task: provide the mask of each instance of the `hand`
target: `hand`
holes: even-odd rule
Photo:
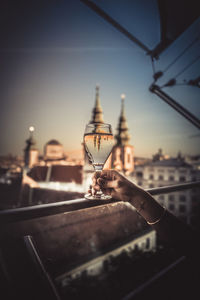
[[[101,189],[102,190],[104,194],[111,195],[114,199],[122,201],[126,201],[131,202],[136,197],[142,195],[144,191],[115,170],[104,170],[101,172],[96,172],[93,177],[93,183],[92,187],[94,191],[94,193]]]
[[[94,174],[93,181],[92,189],[95,193],[101,189],[105,195],[106,194],[111,195],[114,199],[122,201],[126,201],[133,205],[139,214],[150,224],[157,224],[162,218],[164,214],[164,210],[162,206],[147,192],[130,181],[118,172],[114,170],[104,170],[101,172],[97,172]]]

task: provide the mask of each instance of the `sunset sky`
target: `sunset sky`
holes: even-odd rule
[[[165,154],[176,155],[179,150],[184,154],[200,154],[200,131],[161,100],[149,91],[149,87],[153,81],[153,72],[150,58],[142,50],[78,0],[70,1],[44,1],[45,5],[33,4],[24,4],[25,14],[16,5],[0,11],[5,20],[0,32],[1,43],[0,52],[0,76],[1,82],[0,97],[1,101],[0,114],[1,141],[0,148],[0,155],[4,155],[9,153],[22,155],[26,140],[29,135],[28,129],[31,124],[35,127],[34,135],[41,154],[45,143],[52,139],[56,139],[63,144],[66,151],[80,149],[85,126],[90,121],[95,99],[95,88],[96,84],[100,85],[100,99],[104,114],[104,121],[111,124],[115,134],[120,112],[120,96],[123,92],[126,96],[125,108],[131,139],[130,143],[135,146],[135,155],[151,157],[159,148],[163,148]],[[160,38],[159,17],[155,1],[111,1],[94,1],[115,19],[151,49],[158,43]],[[192,42],[200,33],[200,18],[166,50],[162,54],[159,60],[155,62],[156,71],[165,69],[180,52]],[[177,84],[177,86],[162,89],[188,109],[199,118],[200,114],[200,88]],[[173,67],[168,70],[158,82],[159,86],[164,84],[200,54],[200,41],[199,39]],[[178,83],[200,76],[200,59],[177,78]]]

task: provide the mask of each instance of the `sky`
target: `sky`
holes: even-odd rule
[[[22,156],[25,142],[29,135],[29,126],[35,126],[34,136],[39,150],[42,155],[44,145],[51,139],[56,139],[63,144],[66,151],[80,150],[86,123],[90,121],[95,99],[95,88],[98,83],[100,87],[100,99],[104,114],[104,121],[111,124],[115,135],[120,111],[120,94],[126,94],[125,108],[129,130],[131,137],[130,144],[134,146],[136,156],[150,157],[161,147],[165,154],[175,156],[180,151],[184,154],[200,155],[200,131],[160,99],[149,91],[149,87],[153,81],[153,73],[151,59],[145,52],[78,0],[66,1],[47,0],[30,2],[10,1],[1,8],[1,18],[3,25],[0,30],[1,45],[0,50],[0,97],[1,101],[0,112],[0,127],[1,131],[0,148],[0,155],[5,155],[9,153]],[[158,44],[160,37],[159,17],[156,1],[139,0],[131,1],[105,1],[95,0],[97,4],[151,49]],[[179,85],[162,89],[193,113],[196,117],[200,118],[200,88],[181,84],[186,80],[194,79],[199,76],[200,60],[198,60],[177,78]],[[163,52],[155,63],[155,71],[163,71],[173,60],[186,47],[196,38],[200,36],[200,17],[169,47]],[[200,41],[199,40],[157,81],[160,87],[176,75],[200,53]]]

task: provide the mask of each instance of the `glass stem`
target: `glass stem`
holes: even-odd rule
[[[97,173],[101,173],[102,169],[103,169],[103,167],[98,165],[94,165],[95,172]],[[96,192],[96,197],[102,198],[101,197],[102,194],[103,196],[103,193],[100,187],[100,190]]]
[[[95,172],[101,172],[103,168],[103,165],[101,164],[93,164],[93,166],[95,170]]]

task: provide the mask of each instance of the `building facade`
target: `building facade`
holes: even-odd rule
[[[145,189],[150,188],[154,188],[179,184],[186,182],[195,181],[199,179],[200,177],[199,171],[194,169],[193,166],[185,162],[184,158],[179,155],[175,158],[161,158],[155,159],[155,155],[152,161],[146,164],[142,165],[138,165],[135,167],[135,171],[132,178],[138,185]],[[162,194],[155,197],[158,202],[165,207],[172,213],[184,220],[186,223],[191,224],[195,218],[195,209],[200,193],[199,189],[188,189],[182,191],[167,193],[169,194]]]
[[[64,148],[62,144],[58,141],[54,139],[53,139],[51,140],[45,144],[44,149],[44,154],[43,159],[47,162],[53,162],[53,160],[56,164],[59,161],[67,159],[64,153]]]

